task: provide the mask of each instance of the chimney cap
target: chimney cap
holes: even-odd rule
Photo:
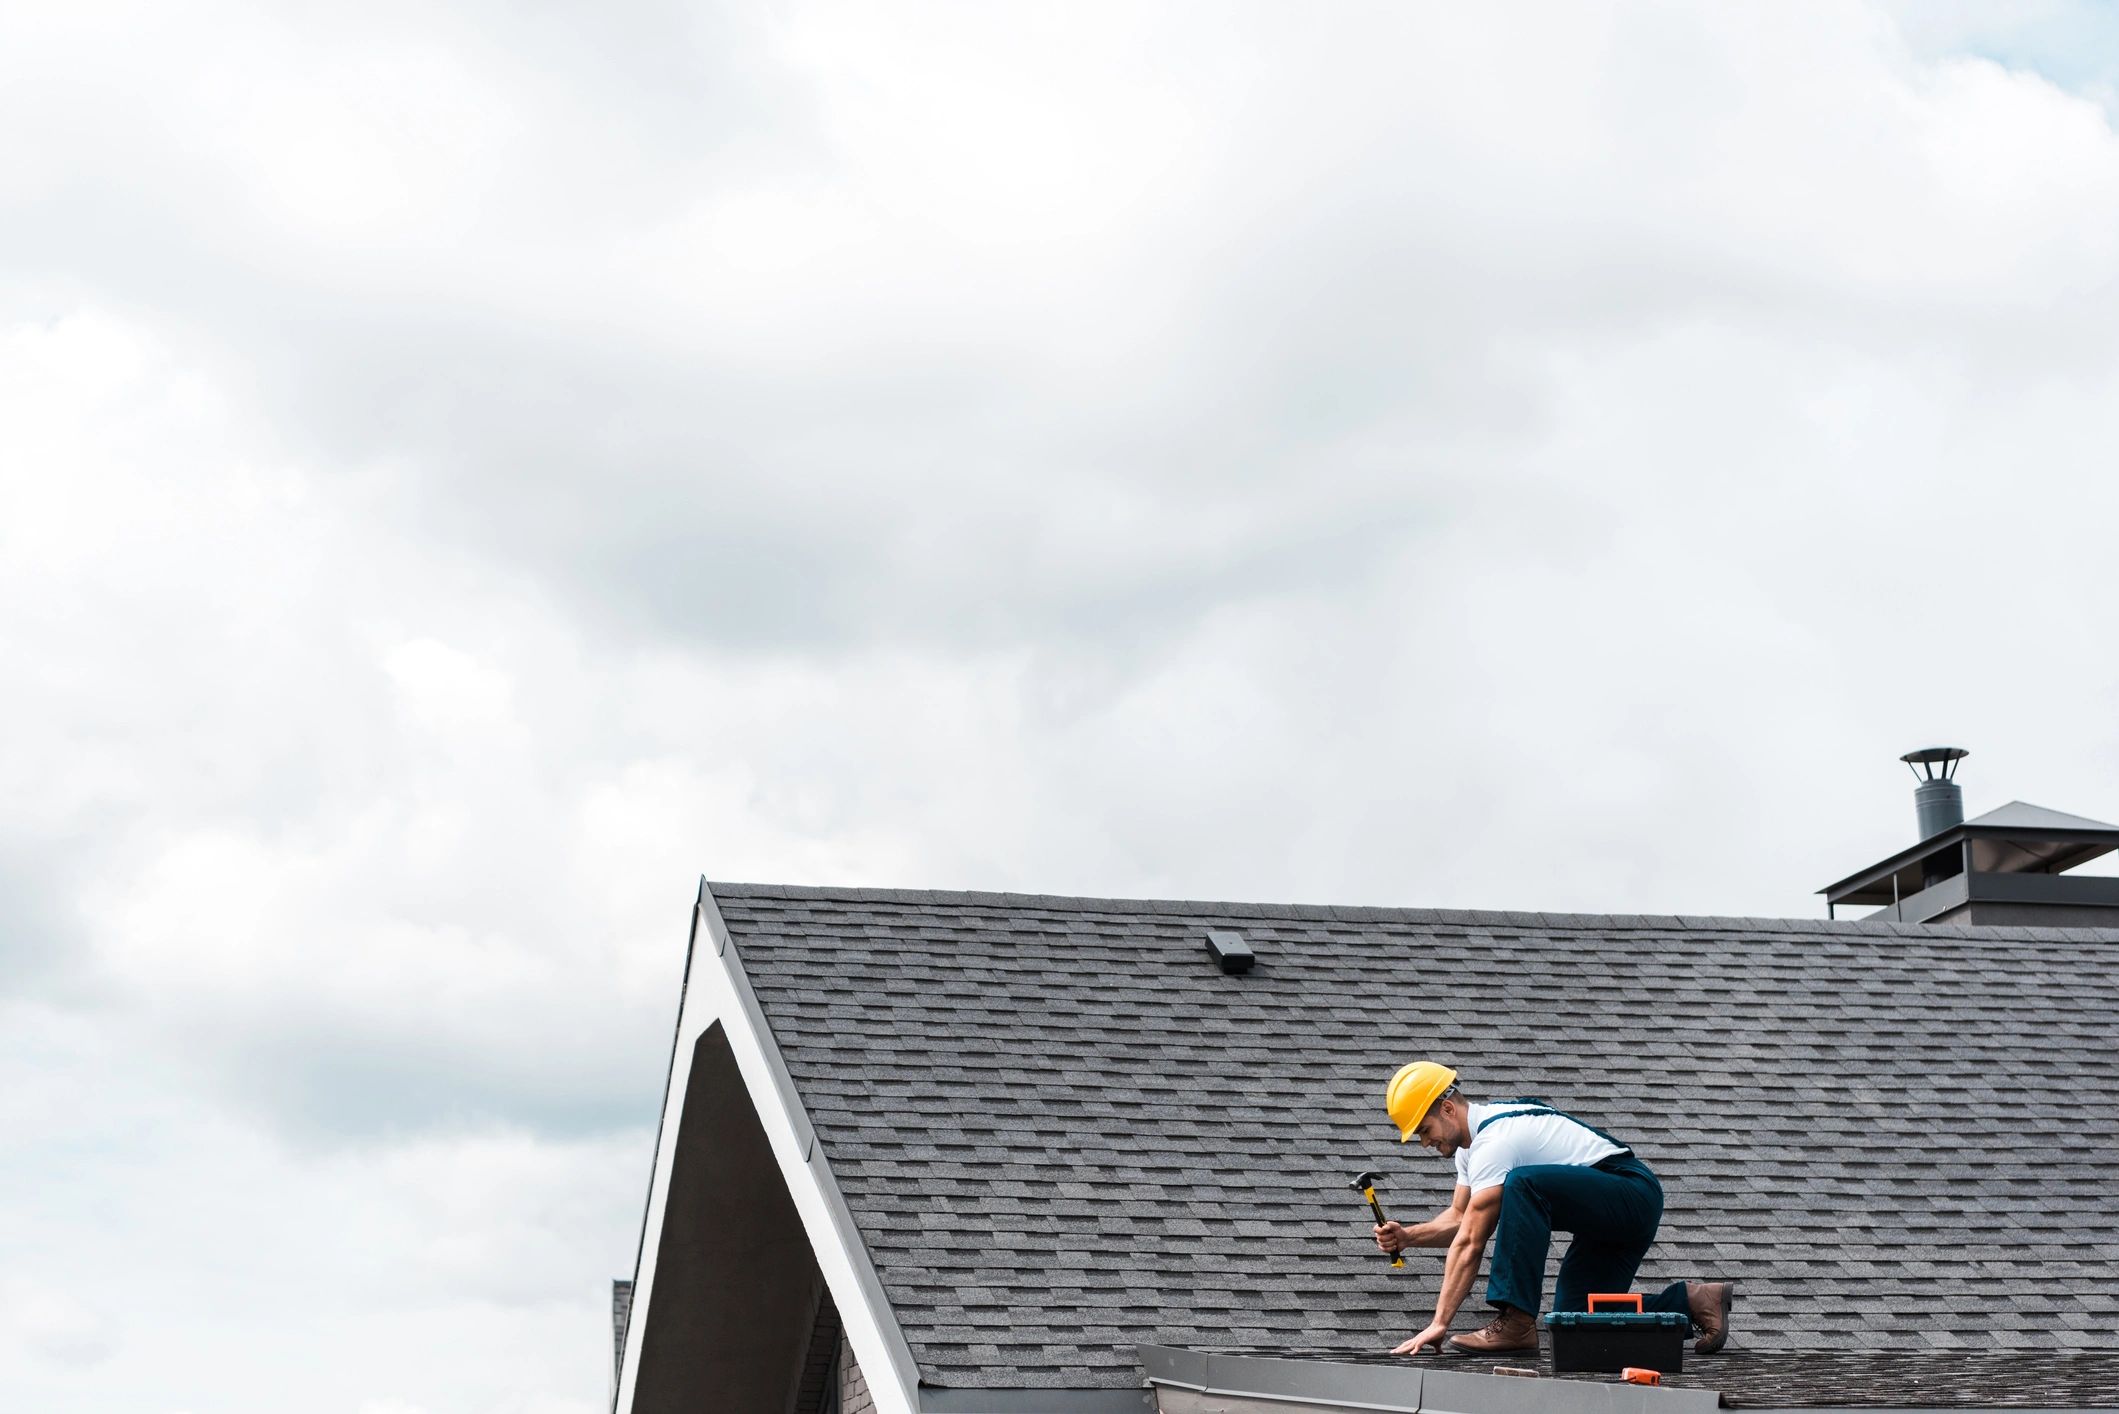
[[[1969,755],[1968,749],[1936,746],[1916,750],[1902,755],[1899,759],[1913,769],[1917,778],[1948,780],[1954,775],[1955,763]]]

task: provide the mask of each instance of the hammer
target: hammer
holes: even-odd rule
[[[1383,1175],[1374,1171],[1364,1171],[1349,1182],[1349,1188],[1361,1192],[1371,1208],[1378,1226],[1388,1221],[1375,1194],[1375,1184]],[[1402,1268],[1405,1264],[1401,1253],[1389,1253],[1390,1263],[1394,1268]]]

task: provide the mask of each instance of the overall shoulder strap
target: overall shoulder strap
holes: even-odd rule
[[[1474,1137],[1492,1124],[1503,1119],[1526,1116],[1549,1115],[1564,1119],[1585,1129],[1626,1154],[1632,1154],[1631,1149],[1613,1136],[1578,1118],[1533,1099],[1502,1102],[1508,1104],[1528,1106],[1489,1116],[1474,1129]]]
[[[1553,1109],[1536,1100],[1513,1100],[1500,1103],[1507,1105],[1530,1106],[1530,1108],[1517,1108],[1490,1115],[1480,1122],[1474,1131],[1475,1136],[1494,1123],[1504,1119],[1524,1116],[1541,1115],[1560,1115],[1559,1111]],[[1562,1118],[1571,1118],[1562,1114]]]

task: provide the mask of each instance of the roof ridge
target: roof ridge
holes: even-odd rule
[[[2119,927],[1978,926],[1757,915],[1680,915],[1404,907],[1108,897],[977,890],[922,889],[701,880],[716,897],[1020,908],[1117,914],[1153,914],[1298,921],[1421,923],[1488,927],[1706,932],[1837,932],[1931,936],[1944,929],[1985,937],[2037,937],[2060,933],[2119,938]]]

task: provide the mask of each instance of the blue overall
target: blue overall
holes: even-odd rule
[[[1663,1206],[1663,1190],[1653,1171],[1610,1135],[1533,1099],[1504,1102],[1532,1107],[1486,1117],[1474,1135],[1494,1124],[1522,1115],[1551,1115],[1580,1124],[1621,1151],[1593,1165],[1531,1165],[1510,1169],[1504,1181],[1487,1294],[1489,1305],[1514,1307],[1534,1315],[1540,1310],[1543,1276],[1554,1229],[1575,1235],[1560,1265],[1554,1292],[1554,1311],[1585,1311],[1590,1293],[1627,1292],[1656,1234]],[[1643,1301],[1644,1310],[1690,1314],[1685,1282],[1676,1282]]]

